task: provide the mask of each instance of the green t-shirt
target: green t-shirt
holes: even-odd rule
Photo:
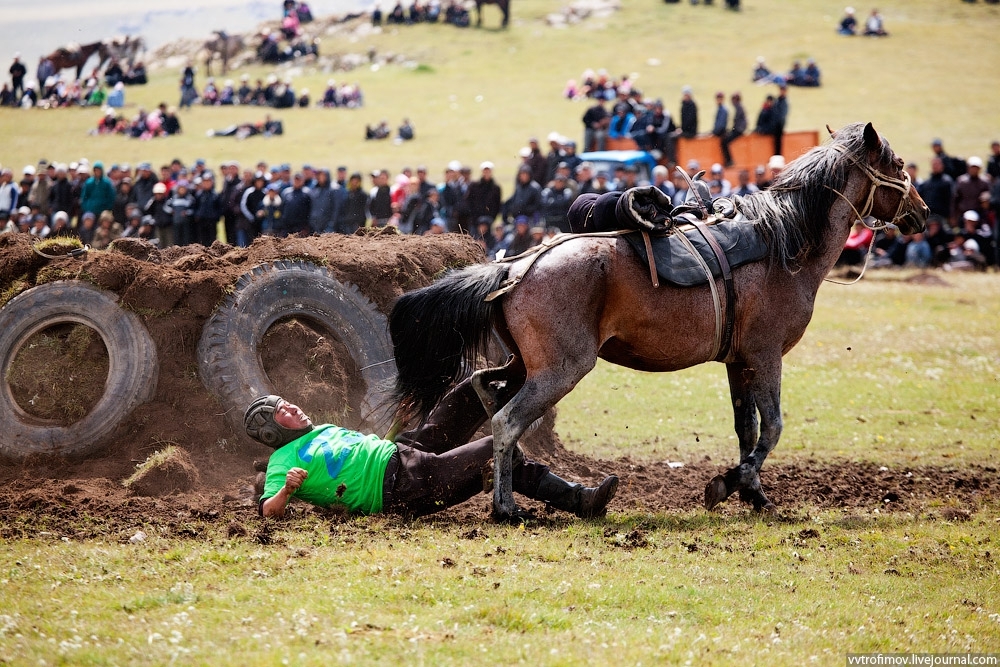
[[[276,450],[269,459],[262,500],[272,497],[285,485],[287,471],[294,467],[305,469],[309,475],[293,496],[317,506],[342,505],[352,512],[371,514],[381,511],[384,475],[390,458],[396,451],[395,443],[332,425],[320,425],[309,433]]]

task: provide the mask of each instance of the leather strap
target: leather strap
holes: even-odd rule
[[[735,311],[736,293],[731,268],[724,252],[711,232],[703,222],[694,220],[693,224],[712,249],[720,266],[726,290],[726,312],[723,337],[721,346],[715,360],[722,361],[728,354],[731,348],[735,317]]]
[[[643,238],[647,255],[651,281],[654,288],[659,288],[659,283],[652,246],[649,233],[643,230],[641,233]]]

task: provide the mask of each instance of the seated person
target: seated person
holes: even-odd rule
[[[888,33],[885,31],[882,17],[878,10],[879,9],[873,9],[865,24],[865,30],[864,35],[869,36],[888,36]]]
[[[124,73],[120,64],[116,59],[112,59],[104,74],[106,83],[110,87],[112,87],[119,82],[124,80]]]
[[[389,14],[386,19],[386,24],[402,24],[406,23],[406,16],[403,8],[401,2],[397,2],[397,3]]]
[[[785,77],[787,85],[801,86],[805,85],[804,80],[805,74],[800,62],[795,60],[791,69]]]
[[[368,140],[375,140],[386,139],[391,135],[386,121],[384,120],[374,127],[366,124],[366,134],[365,138]]]
[[[803,76],[803,82],[801,85],[809,87],[816,87],[820,86],[820,71],[814,59],[810,58],[807,63]]]
[[[620,102],[615,108],[614,113],[610,121],[607,134],[608,138],[617,139],[627,138],[631,136],[632,128],[636,121],[635,113],[632,113],[630,105],[624,102]]]
[[[219,99],[219,93],[213,77],[208,77],[205,88],[201,96],[203,105],[214,105],[218,103]]]
[[[424,516],[466,501],[491,486],[493,447],[492,436],[465,443],[486,419],[486,413],[468,379],[446,396],[419,431],[402,434],[398,443],[327,424],[316,427],[298,407],[275,395],[258,398],[246,410],[244,424],[248,436],[276,450],[271,456],[263,480],[258,476],[257,487],[261,492],[258,511],[265,517],[281,517],[292,496],[321,507],[340,506],[351,512],[371,514],[387,511],[410,517]],[[526,459],[518,448],[514,450],[513,485],[517,492],[583,518],[603,516],[617,489],[618,478],[610,475],[597,487],[588,488],[565,481],[550,472],[547,466]]]
[[[763,56],[759,56],[756,61],[756,65],[752,75],[752,82],[766,82],[770,80],[772,73],[766,65],[765,60]]]
[[[148,81],[145,65],[141,62],[137,62],[131,66],[122,81],[127,85],[145,85]]]
[[[414,139],[415,135],[414,129],[408,118],[404,118],[402,123],[398,130],[398,136],[400,140],[405,141]]]
[[[856,34],[857,26],[857,21],[855,17],[855,11],[853,7],[847,7],[845,10],[845,15],[840,21],[837,32],[842,35],[852,36]]]

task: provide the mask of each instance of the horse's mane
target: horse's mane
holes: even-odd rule
[[[771,263],[786,269],[793,269],[804,260],[825,251],[830,209],[838,195],[834,191],[843,192],[854,163],[864,164],[867,160],[864,138],[865,123],[856,123],[838,130],[827,144],[814,148],[793,162],[779,174],[770,188],[766,191],[743,197],[733,197],[737,210],[755,225],[764,238],[770,250]],[[887,142],[883,140],[880,162],[890,162],[893,154]]]

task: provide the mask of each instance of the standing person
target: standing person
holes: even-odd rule
[[[715,96],[717,106],[713,125],[712,134],[720,139],[720,143],[723,148],[725,162],[729,163],[729,159],[725,154],[728,148],[725,141],[728,129],[729,113],[725,106],[725,96],[723,92],[719,91]]]
[[[369,193],[369,213],[372,220],[372,225],[378,227],[384,227],[393,215],[391,193],[388,181],[389,177],[388,170],[380,169],[372,172],[372,178],[373,186]]]
[[[698,114],[697,105],[693,98],[693,89],[689,86],[682,87],[682,99],[680,113],[681,122],[680,127],[681,136],[687,138],[692,138],[696,136],[698,132]]]
[[[994,140],[991,144],[991,154],[988,160],[987,167],[987,173],[992,184],[995,184],[1000,181],[1000,141]]]
[[[485,161],[480,165],[481,173],[481,179],[469,185],[467,196],[470,218],[477,221],[484,217],[488,217],[491,224],[500,211],[502,200],[502,190],[493,178],[493,162]]]
[[[61,163],[55,165],[54,176],[48,195],[49,209],[56,211],[63,211],[70,215],[76,206],[72,190],[72,185],[68,179],[67,174],[67,166]]]
[[[946,172],[944,159],[935,156],[931,161],[931,174],[917,186],[918,193],[930,210],[931,214],[936,215],[945,220],[949,219],[952,215],[955,182]]]
[[[228,161],[221,164],[223,179],[222,188],[220,192],[220,206],[223,218],[226,243],[232,245],[236,243],[236,226],[241,216],[240,205],[244,188],[243,182],[240,176],[239,164],[234,161]]]
[[[283,217],[284,203],[280,195],[282,188],[280,183],[273,182],[268,184],[256,215],[260,223],[260,235],[265,236],[284,236]]]
[[[468,188],[469,184],[463,174],[463,166],[457,161],[452,161],[448,166],[446,181],[441,189],[440,201],[442,210],[446,217],[447,227],[448,232],[461,233],[468,231],[470,225],[468,198]]]
[[[198,96],[195,85],[195,73],[192,61],[188,60],[186,65],[182,72],[180,87],[181,94],[180,101],[178,106],[182,109],[186,107],[190,108],[193,103]]]
[[[546,156],[546,168],[544,180],[538,182],[541,184],[547,184],[553,179],[558,164],[563,161],[563,146],[564,140],[562,136],[555,132],[551,132],[548,136],[548,140],[550,149]],[[625,128],[623,136],[627,136],[627,131],[632,126],[629,123],[629,128]],[[614,136],[609,128],[609,137]],[[634,116],[632,116],[632,121],[634,124]]]
[[[720,142],[726,168],[734,165],[729,146],[733,141],[744,134],[747,130],[747,120],[745,111],[741,101],[741,96],[739,92],[734,92],[731,97],[731,101],[733,106],[733,124],[731,129],[723,135]]]
[[[193,231],[192,241],[208,247],[217,239],[218,231],[218,223],[222,213],[221,199],[215,189],[214,177],[212,172],[205,170],[202,174],[200,182],[196,179],[197,189],[194,196]]]
[[[55,176],[55,165],[48,163],[44,160],[39,162],[39,172],[37,177],[34,182],[30,187],[27,199],[29,206],[37,207],[40,212],[46,216],[50,215],[52,211],[49,204],[49,195]]]
[[[528,143],[529,155],[525,158],[525,162],[531,169],[532,179],[540,184],[546,182],[547,166],[547,161],[545,156],[541,153],[539,141],[536,137],[530,137]]]
[[[83,183],[80,198],[80,205],[82,212],[90,212],[98,217],[103,211],[112,209],[116,196],[115,189],[110,179],[105,175],[103,162],[95,161],[92,168],[92,176]]]
[[[133,202],[139,206],[140,210],[144,210],[150,200],[153,196],[153,190],[159,180],[153,173],[151,164],[148,162],[141,162],[138,166],[138,174],[133,184],[131,193]]]
[[[310,224],[312,201],[309,190],[305,185],[305,175],[301,172],[295,172],[291,185],[283,190],[281,196],[284,201],[284,233],[289,236],[307,236],[311,230]]]
[[[587,109],[582,119],[584,126],[584,136],[583,140],[584,152],[591,151],[602,151],[606,150],[607,131],[610,118],[603,99],[598,98],[593,105]]]
[[[183,246],[197,242],[193,229],[194,198],[189,191],[189,183],[185,178],[177,181],[174,194],[168,200],[163,210],[172,216],[173,240],[176,245]]]
[[[13,58],[13,62],[9,69],[12,81],[12,86],[11,90],[15,100],[20,100],[25,93],[24,78],[27,73],[26,67],[20,60],[20,53],[16,52]]]
[[[762,107],[758,115],[754,132],[757,134],[773,136],[775,124],[774,99],[773,95],[768,95],[763,102]]]
[[[337,195],[338,185],[331,183],[331,175],[329,169],[322,168],[316,171],[316,185],[308,190],[312,201],[310,211],[310,227],[314,233],[330,233],[334,231],[335,222],[339,214],[338,206],[340,201]]]
[[[462,502],[486,490],[483,479],[490,469],[493,452],[492,435],[468,443],[485,419],[483,409],[471,407],[477,396],[463,383],[451,395],[454,402],[435,409],[426,427],[402,435],[397,443],[330,425],[315,426],[298,407],[275,395],[258,398],[245,411],[244,426],[248,436],[276,450],[271,456],[265,473],[255,486],[260,490],[259,511],[262,516],[282,517],[292,495],[317,506],[341,506],[352,512],[371,514],[387,511],[413,517],[433,513]],[[609,475],[598,487],[588,488],[564,480],[551,473],[548,467],[529,460],[516,447],[513,468],[514,487],[517,492],[583,518],[601,517],[617,491],[618,477]]]
[[[346,197],[341,208],[335,231],[344,234],[352,234],[360,228],[366,226],[367,220],[367,212],[369,204],[369,196],[362,188],[362,175],[356,172],[351,174],[347,182]]]
[[[3,168],[0,172],[0,212],[6,213],[10,219],[18,207],[18,201],[20,190],[19,185],[13,182],[13,171],[9,168]]]
[[[774,125],[773,129],[774,137],[774,155],[783,155],[782,148],[783,136],[789,110],[787,95],[787,87],[783,82],[779,87],[779,94],[774,103]]]
[[[963,214],[968,211],[974,211],[979,208],[979,197],[984,192],[989,192],[990,188],[989,183],[979,175],[983,166],[982,159],[976,155],[967,159],[967,172],[961,176],[955,181],[953,205],[951,216],[953,226],[958,227],[962,225]]]
[[[236,234],[236,244],[241,247],[247,247],[260,233],[260,218],[257,213],[261,211],[261,205],[264,199],[267,182],[265,172],[258,170],[254,175],[251,184],[244,190],[240,203],[241,216],[237,223]]]
[[[511,221],[523,216],[530,223],[536,220],[541,206],[541,186],[533,180],[531,167],[524,165],[518,171],[514,193],[503,205],[502,211],[504,220]]]
[[[142,209],[144,217],[148,216],[152,218],[158,247],[162,249],[174,245],[173,226],[173,216],[166,208],[168,194],[166,185],[158,182],[153,187],[153,196]]]

